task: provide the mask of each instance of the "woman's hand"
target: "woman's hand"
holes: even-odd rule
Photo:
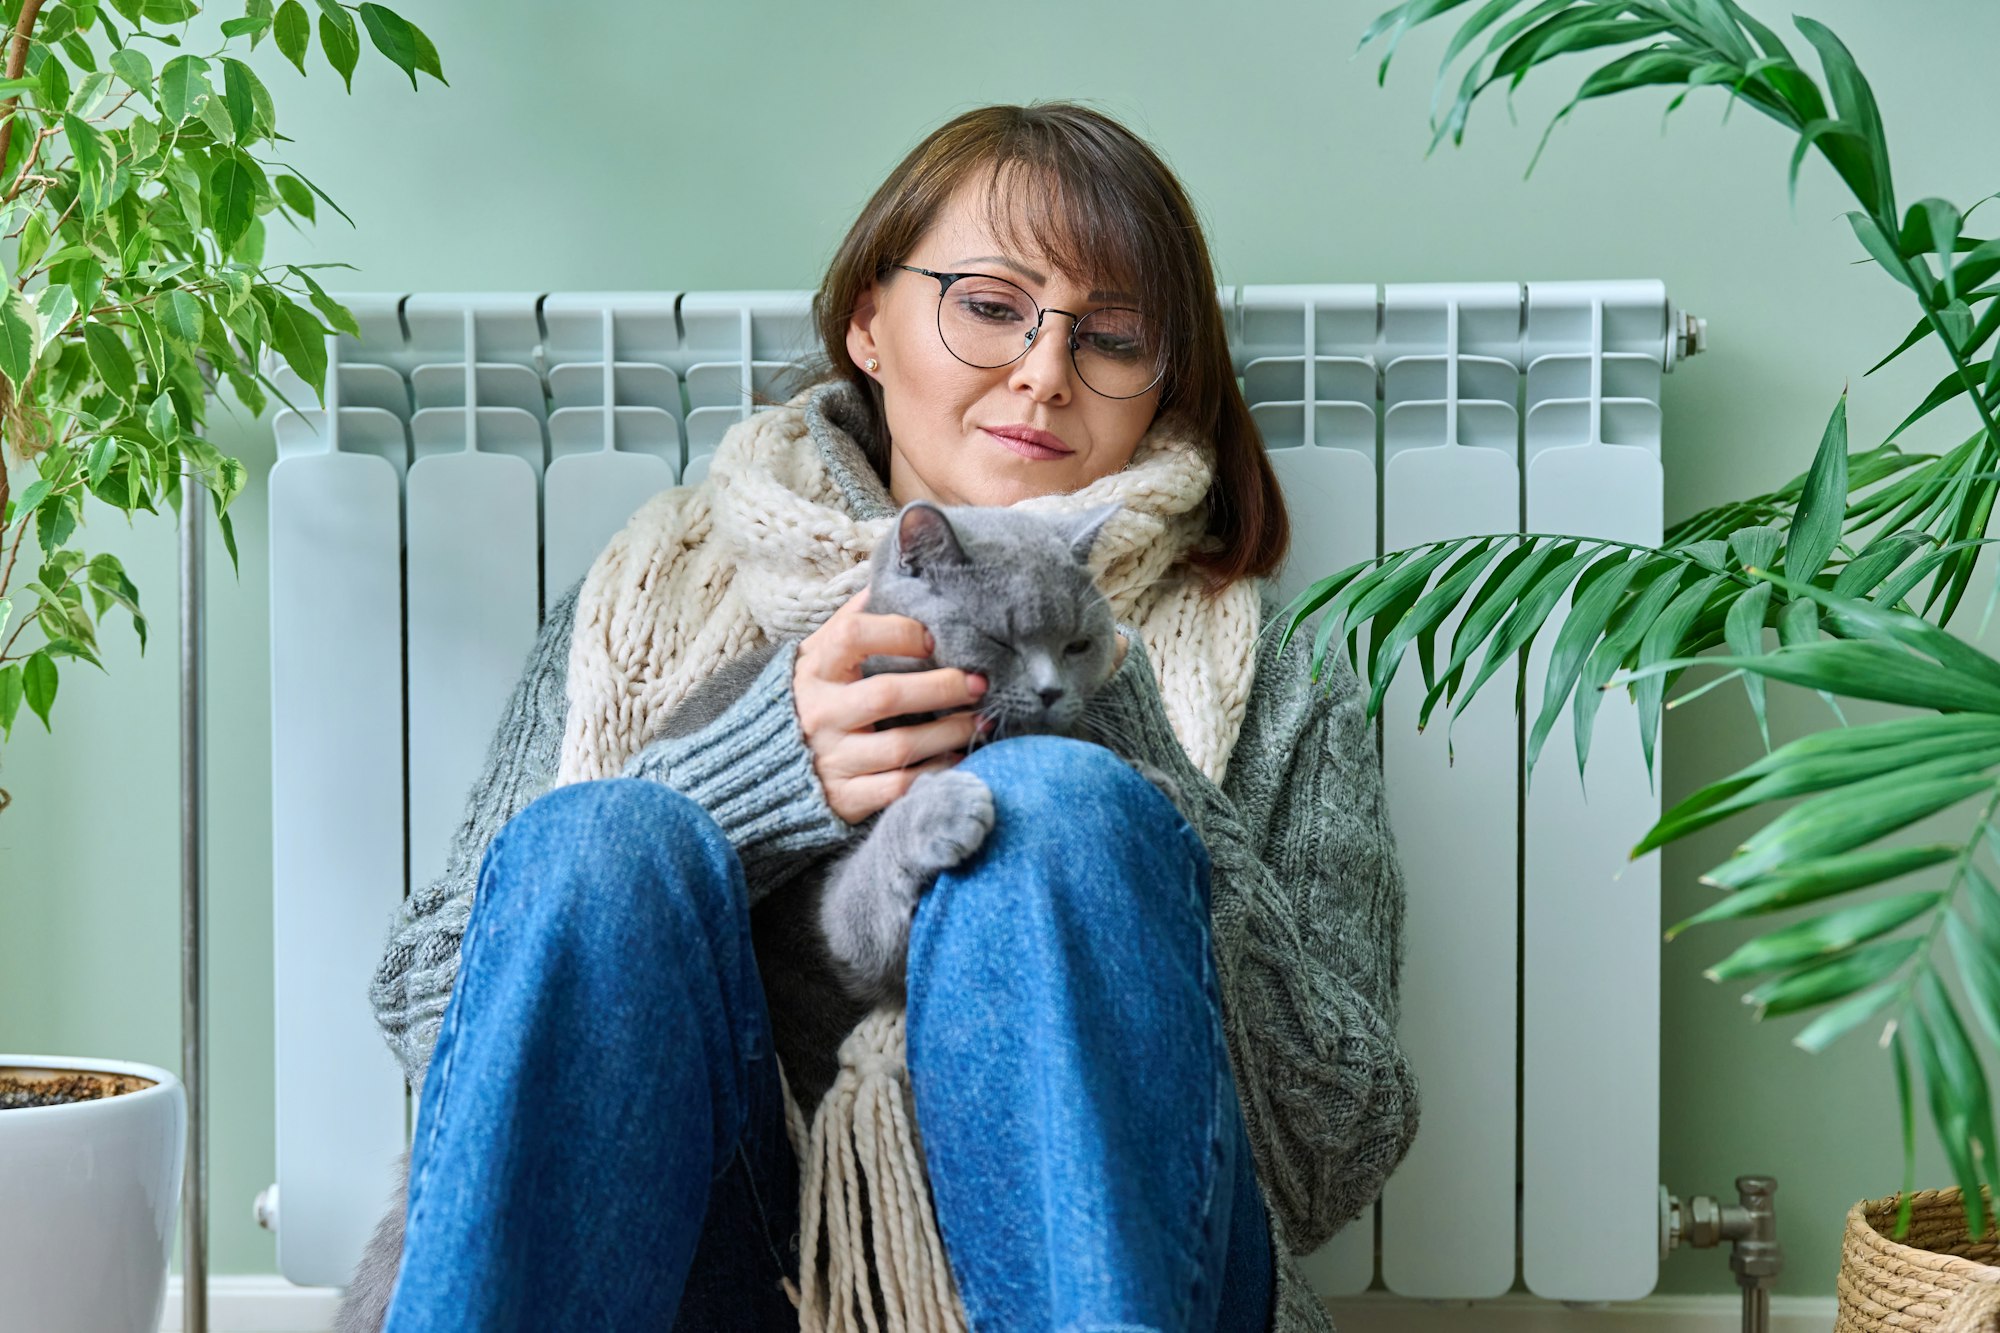
[[[863,613],[869,590],[866,586],[799,644],[793,682],[796,711],[830,807],[850,824],[859,823],[905,793],[919,774],[956,764],[975,732],[976,714],[970,710],[987,687],[983,677],[954,668],[861,675],[861,662],[873,654],[923,658],[934,652],[929,633],[919,620],[902,615]],[[956,709],[927,723],[874,731],[875,723],[888,717]]]

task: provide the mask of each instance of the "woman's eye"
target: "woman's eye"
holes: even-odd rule
[[[1135,340],[1114,336],[1092,334],[1086,340],[1094,351],[1109,358],[1124,360],[1135,359],[1139,354],[1139,345]]]
[[[1008,322],[1019,319],[1020,313],[1013,306],[1004,302],[969,299],[961,303],[961,308],[974,318],[986,322]]]

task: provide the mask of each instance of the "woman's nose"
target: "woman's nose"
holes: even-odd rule
[[[1049,311],[1023,356],[1015,363],[1014,384],[1028,387],[1039,398],[1067,398],[1072,390],[1071,379],[1073,367],[1069,345],[1070,328],[1066,316]]]

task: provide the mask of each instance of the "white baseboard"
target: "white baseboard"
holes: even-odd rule
[[[1340,1333],[1741,1333],[1741,1304],[1738,1295],[1662,1296],[1592,1308],[1574,1308],[1528,1296],[1510,1296],[1488,1301],[1457,1303],[1422,1302],[1378,1293],[1327,1301]],[[339,1298],[336,1289],[296,1286],[276,1275],[226,1275],[210,1277],[208,1315],[210,1333],[327,1333]],[[1773,1300],[1770,1333],[1828,1333],[1834,1322],[1835,1302],[1832,1297],[1781,1297]],[[160,1333],[184,1333],[181,1279],[171,1275]]]
[[[277,1274],[210,1275],[207,1320],[210,1333],[326,1333],[331,1327],[340,1294],[337,1288],[296,1286]],[[160,1333],[184,1333],[183,1281],[179,1274],[170,1274]]]
[[[1658,1295],[1639,1301],[1575,1307],[1522,1294],[1475,1302],[1427,1302],[1378,1293],[1326,1300],[1339,1333],[1741,1333],[1742,1310],[1740,1294]],[[1831,1297],[1774,1297],[1768,1333],[1829,1333],[1835,1321],[1836,1300]]]

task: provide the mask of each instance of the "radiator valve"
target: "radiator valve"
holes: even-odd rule
[[[1711,1196],[1697,1196],[1685,1201],[1661,1188],[1661,1259],[1682,1243],[1694,1248],[1712,1248],[1726,1241],[1732,1245],[1730,1266],[1743,1293],[1743,1333],[1764,1333],[1768,1326],[1770,1292],[1783,1265],[1783,1252],[1775,1234],[1775,1177],[1747,1175],[1737,1177],[1738,1204],[1726,1204]]]

